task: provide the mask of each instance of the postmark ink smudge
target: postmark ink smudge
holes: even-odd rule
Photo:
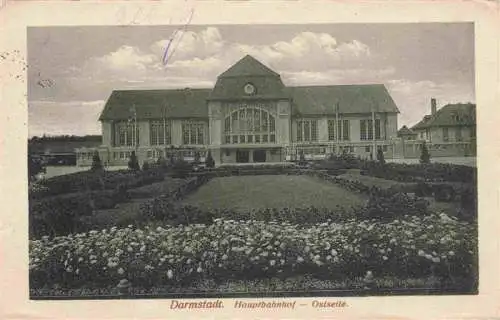
[[[185,32],[190,24],[194,14],[194,9],[195,8],[191,9],[190,15],[187,21],[184,25],[182,29],[175,29],[167,44],[165,48],[164,53],[162,59],[163,64],[166,65],[175,52],[180,42],[181,42]],[[176,46],[171,49],[172,44],[176,36],[180,31],[182,33],[181,34],[177,43]]]

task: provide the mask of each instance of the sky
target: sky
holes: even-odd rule
[[[398,126],[413,125],[430,112],[430,98],[437,98],[438,108],[448,103],[475,102],[474,85],[474,27],[472,23],[420,23],[416,24],[339,24],[271,25],[107,26],[63,27],[28,27],[28,91],[29,135],[100,134],[101,129],[98,117],[113,89],[211,88],[220,74],[245,55],[250,54],[280,74],[285,85],[385,84],[400,111]],[[163,58],[167,46],[171,39],[166,64]]]

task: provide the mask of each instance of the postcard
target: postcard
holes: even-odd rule
[[[9,3],[1,10],[4,35],[0,48],[3,116],[2,137],[2,195],[6,204],[2,218],[2,309],[7,319],[42,318],[130,318],[153,319],[177,317],[251,318],[426,319],[499,317],[497,270],[499,266],[497,181],[498,53],[499,25],[498,4],[487,2],[359,2],[173,2],[65,3],[48,1]]]

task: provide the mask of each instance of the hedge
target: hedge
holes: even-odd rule
[[[147,171],[140,171],[136,172],[125,170],[100,172],[86,171],[53,177],[45,180],[39,181],[36,185],[36,189],[32,189],[29,194],[31,199],[35,199],[62,194],[94,190],[112,190],[118,187],[118,185],[123,185],[127,188],[132,188],[164,180],[164,174],[162,170],[158,169],[152,169]]]
[[[31,200],[29,204],[29,228],[30,238],[37,238],[47,235],[52,236],[84,231],[90,227],[86,222],[85,217],[91,216],[95,210],[113,208],[118,203],[125,201],[128,197],[126,190],[123,187],[119,187],[115,190],[70,193],[36,200]]]

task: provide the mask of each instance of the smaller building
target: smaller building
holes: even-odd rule
[[[402,139],[405,140],[416,140],[418,135],[414,131],[410,129],[405,125],[400,129],[398,131],[397,136]]]
[[[436,99],[431,99],[431,114],[426,116],[419,122],[410,129],[416,136],[417,141],[424,141],[428,144],[431,155],[435,157],[444,156],[448,157],[465,156],[476,156],[476,105],[471,103],[466,103],[448,104],[442,107],[438,111],[437,106]]]

